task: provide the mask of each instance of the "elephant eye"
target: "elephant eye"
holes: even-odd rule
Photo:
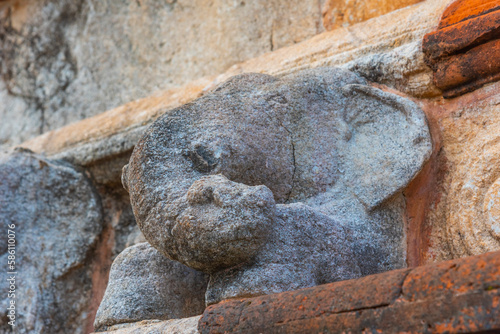
[[[215,169],[219,162],[217,158],[215,158],[213,152],[212,152],[201,145],[196,145],[194,148],[183,153],[183,156],[192,162],[193,169],[197,170],[198,172],[205,173],[209,173]]]

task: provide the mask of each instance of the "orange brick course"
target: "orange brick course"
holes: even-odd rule
[[[201,334],[230,333],[495,333],[500,332],[500,251],[477,256],[449,261],[427,266],[398,270],[347,281],[338,282],[300,290],[245,299],[230,300],[208,307],[199,322],[199,330]]]
[[[476,89],[486,83],[500,79],[500,0],[460,0],[451,4],[444,12],[437,30],[426,35],[423,41],[423,47],[426,63],[434,70],[434,82],[438,88],[444,91],[444,97],[454,97]]]

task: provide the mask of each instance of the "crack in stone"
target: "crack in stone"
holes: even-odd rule
[[[285,200],[284,203],[289,203],[290,198],[294,189],[295,178],[296,172],[296,166],[297,168],[296,161],[295,146],[293,137],[293,133],[287,128],[279,118],[273,118],[269,113],[264,110],[264,114],[272,121],[277,121],[282,128],[289,134],[290,138],[291,145],[292,151],[292,158],[293,168],[291,180],[291,188],[287,195]]]

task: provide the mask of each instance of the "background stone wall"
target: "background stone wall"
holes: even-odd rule
[[[136,99],[145,97],[156,91],[173,88],[198,78],[217,74],[242,61],[307,39],[325,30],[358,22],[420,1],[416,0],[366,1],[353,3],[349,1],[301,0],[282,1],[278,0],[239,1],[233,0],[129,0],[123,1],[99,0],[1,0],[0,5],[0,117],[0,145],[8,146],[19,143],[42,133],[105,111]]]
[[[321,3],[317,1],[244,1],[206,0],[186,1],[178,0],[154,1],[150,0],[122,1],[45,0],[37,1],[22,0],[4,3],[0,21],[0,58],[2,79],[0,83],[0,115],[5,121],[0,124],[0,144],[15,144],[44,132],[99,113],[129,101],[146,96],[155,91],[175,87],[200,77],[219,73],[236,63],[272,50],[304,40],[322,31],[321,18]]]

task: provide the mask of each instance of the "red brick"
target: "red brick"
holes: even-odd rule
[[[442,58],[451,55],[464,53],[462,51],[474,46],[476,46],[493,39],[500,34],[500,10],[462,22],[459,24],[444,28],[428,34],[424,36],[423,44],[423,48],[427,63],[432,66]]]
[[[500,76],[500,45],[499,41],[500,35],[500,0],[460,0],[451,4],[444,12],[437,30],[426,35],[423,40],[423,49],[426,63],[434,70],[434,81],[437,87],[444,91],[444,97],[452,97],[460,95],[478,88],[486,83],[498,80]]]
[[[431,299],[446,298],[465,293],[473,293],[500,288],[500,252],[487,253],[478,257],[472,257],[449,261],[430,266],[418,267],[412,270],[405,281],[402,290],[404,299],[412,302],[430,298]]]
[[[438,333],[476,333],[493,330],[500,330],[500,251],[413,269],[399,270],[348,281],[338,282],[312,288],[253,298],[227,301],[208,307],[200,320],[199,329],[201,333],[341,333],[345,332],[394,333],[408,332],[417,333],[433,332]]]
[[[441,29],[448,26],[453,25],[466,20],[500,9],[500,4],[498,0],[460,0],[454,2],[448,6],[442,16],[438,29]]]
[[[443,90],[449,90],[467,83],[471,81],[475,81],[483,78],[487,78],[500,72],[500,40],[495,40],[479,46],[470,50],[465,53],[447,58],[436,64],[435,71],[434,80],[437,87]]]

